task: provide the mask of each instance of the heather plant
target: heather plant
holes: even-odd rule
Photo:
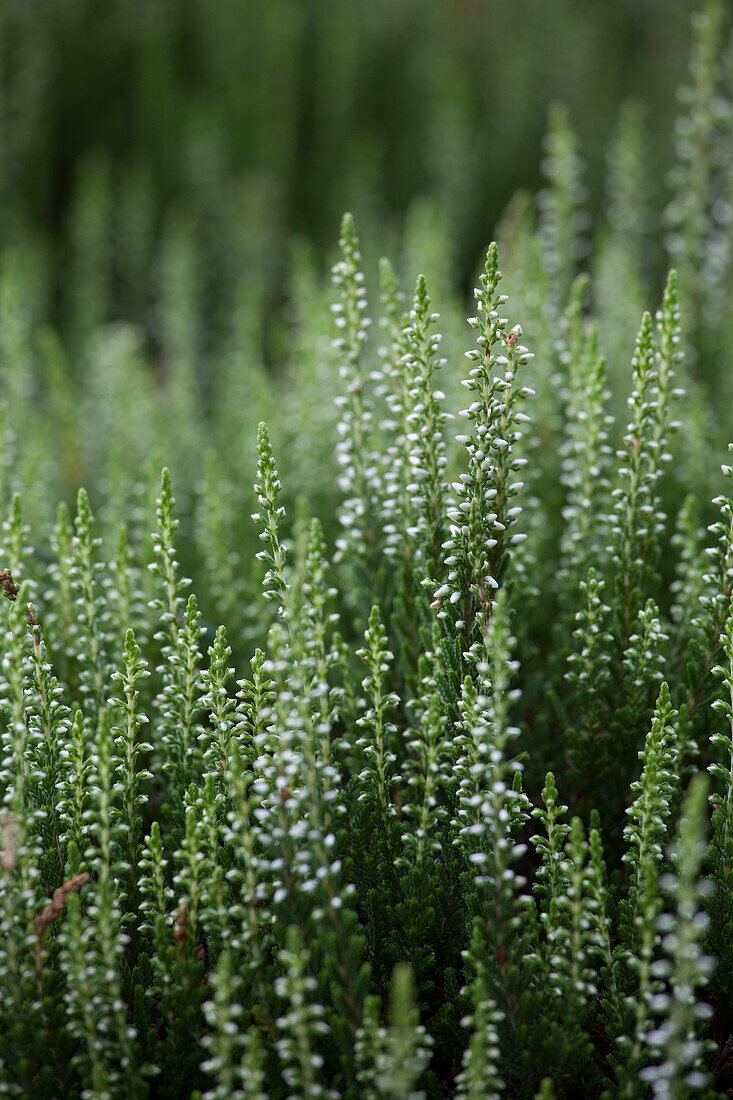
[[[255,1098],[719,1097],[733,1088],[731,986],[733,907],[733,467],[721,463],[732,427],[724,398],[732,362],[720,303],[732,280],[719,187],[732,137],[723,5],[708,0],[696,26],[692,84],[677,133],[708,156],[701,168],[683,141],[665,239],[678,266],[657,286],[648,254],[653,232],[629,191],[626,173],[642,180],[643,119],[629,108],[613,141],[608,215],[597,228],[584,217],[583,163],[567,112],[551,114],[546,187],[537,205],[518,198],[481,263],[467,326],[457,330],[439,218],[421,215],[429,274],[414,274],[417,229],[372,281],[352,216],[345,215],[329,292],[301,247],[294,252],[291,369],[277,379],[256,358],[256,297],[240,300],[237,333],[208,389],[198,371],[191,227],[183,216],[167,225],[160,310],[165,370],[151,370],[144,341],[132,326],[104,327],[99,302],[78,292],[74,342],[89,332],[81,367],[58,338],[25,322],[23,265],[3,267],[0,399],[0,607],[3,644],[0,668],[0,1090],[5,1096]],[[104,169],[91,164],[77,230],[93,253],[106,186]],[[700,271],[698,257],[717,241],[716,264]]]

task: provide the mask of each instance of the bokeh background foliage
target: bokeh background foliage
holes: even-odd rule
[[[355,210],[364,240],[396,228],[415,196],[429,194],[448,212],[452,263],[462,280],[471,272],[504,206],[519,186],[537,189],[549,101],[566,102],[588,164],[589,210],[599,208],[605,151],[621,101],[630,96],[646,103],[654,122],[648,138],[650,154],[661,167],[670,162],[670,131],[676,108],[674,92],[686,71],[691,0],[512,0],[106,0],[4,0],[0,8],[0,235],[3,241],[34,245],[49,316],[66,328],[78,313],[73,276],[80,264],[95,262],[100,282],[98,309],[103,315],[141,322],[153,333],[160,241],[183,219],[206,245],[197,278],[204,284],[207,324],[217,331],[228,314],[226,291],[235,273],[251,272],[277,301],[293,231],[315,241],[320,249],[333,245],[342,210]]]

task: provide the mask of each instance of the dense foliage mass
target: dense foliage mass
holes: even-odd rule
[[[591,242],[583,215],[582,164],[565,114],[553,113],[542,196],[513,203],[480,272],[468,334],[447,285],[445,233],[426,207],[396,270],[381,261],[378,296],[368,291],[353,219],[345,217],[332,289],[322,287],[306,255],[298,255],[291,286],[290,370],[271,377],[253,353],[259,314],[246,297],[208,385],[202,385],[192,332],[192,256],[181,239],[167,254],[161,314],[165,362],[150,365],[138,328],[91,326],[71,367],[64,342],[33,322],[34,267],[12,261],[0,270],[2,590],[0,893],[0,1092],[13,1097],[415,1098],[724,1096],[733,1086],[733,496],[727,456],[733,336],[730,198],[733,132],[726,8],[710,0],[696,22],[690,86],[683,95],[664,241],[646,238],[647,155],[639,116],[626,113],[610,158],[607,215]],[[408,301],[401,289],[418,240],[426,265]],[[662,242],[673,265],[663,289],[649,281]],[[93,272],[81,297],[95,317]],[[440,326],[429,295],[445,302]]]

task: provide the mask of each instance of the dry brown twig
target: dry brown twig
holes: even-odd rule
[[[7,873],[15,868],[17,861],[18,828],[16,818],[12,812],[0,816],[0,824],[1,836],[0,845],[2,870]]]
[[[90,876],[88,872],[82,872],[71,878],[55,890],[52,901],[35,917],[35,922],[37,934],[36,955],[37,968],[40,973],[42,967],[41,956],[41,950],[44,933],[47,926],[55,921],[63,910],[69,895],[78,890],[88,881]]]
[[[176,918],[174,934],[174,941],[180,955],[188,939],[190,927],[189,912],[188,907],[185,901],[180,901],[178,908]]]
[[[11,602],[15,602],[19,593],[19,586],[14,579],[10,570],[0,570],[0,589],[5,597]],[[31,627],[38,625],[38,619],[30,603],[26,610],[26,617],[28,622]]]
[[[13,603],[18,597],[19,587],[15,581],[10,570],[0,570],[0,589],[5,597]]]

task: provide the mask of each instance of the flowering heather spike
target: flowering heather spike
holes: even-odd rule
[[[115,812],[123,829],[124,840],[122,846],[130,888],[127,902],[134,910],[137,906],[137,886],[139,853],[142,825],[141,808],[148,802],[141,786],[153,776],[141,763],[140,755],[152,752],[152,745],[139,739],[140,732],[148,722],[148,718],[139,708],[140,691],[137,685],[150,675],[136,642],[132,628],[126,631],[123,659],[123,669],[112,675],[121,695],[110,700],[111,707],[120,715],[122,722],[113,728],[115,751],[114,763],[116,780],[115,787],[122,803]]]
[[[466,471],[453,486],[455,497],[447,513],[450,525],[445,550],[446,581],[433,595],[439,603],[438,617],[446,634],[446,664],[453,667],[459,683],[463,680],[463,655],[479,644],[491,620],[496,591],[504,580],[514,535],[510,533],[521,509],[511,503],[521,484],[515,474],[525,463],[514,455],[514,448],[521,438],[525,415],[520,411],[524,400],[533,392],[517,383],[516,373],[532,356],[520,342],[521,327],[510,328],[499,312],[507,298],[497,292],[500,279],[497,245],[493,243],[488,250],[480,287],[474,292],[479,315],[468,322],[478,332],[477,349],[466,354],[473,366],[463,384],[475,398],[462,414],[469,422],[470,434],[456,437],[466,450]]]
[[[663,216],[669,231],[665,243],[670,256],[680,270],[684,302],[691,330],[702,321],[715,324],[715,308],[721,305],[729,251],[724,244],[726,215],[723,211],[727,168],[721,139],[730,109],[720,78],[727,31],[726,6],[722,0],[704,0],[693,13],[692,26],[693,37],[690,67],[690,85],[680,89],[680,99],[685,111],[676,123],[676,162],[669,179],[674,195]]]
[[[332,273],[334,286],[339,293],[340,300],[332,306],[335,325],[339,334],[334,345],[344,358],[339,372],[346,392],[338,398],[341,416],[338,428],[337,460],[341,471],[340,484],[344,497],[339,518],[344,532],[337,545],[341,554],[353,553],[356,566],[369,559],[376,544],[375,509],[380,487],[371,463],[370,449],[374,420],[373,403],[364,364],[364,351],[370,324],[361,256],[353,218],[350,214],[345,214],[342,222],[340,242],[342,260],[334,266]]]
[[[414,981],[409,967],[402,964],[394,968],[391,980],[389,1026],[385,1027],[380,1022],[378,998],[369,999],[358,1038],[359,1082],[362,1094],[385,1100],[392,1096],[418,1097],[422,1094],[414,1089],[429,1061],[431,1042],[425,1028],[421,1026],[414,1004],[415,998]]]
[[[11,574],[19,575],[21,559],[26,555],[25,541],[26,531],[22,519],[21,494],[17,492],[13,494],[10,511],[3,521],[1,543],[4,569]]]
[[[362,750],[364,765],[358,777],[363,789],[358,799],[368,804],[374,815],[373,827],[375,836],[388,852],[392,849],[396,810],[389,797],[392,767],[396,757],[389,748],[397,727],[385,717],[397,707],[399,700],[395,694],[388,691],[386,677],[394,658],[387,645],[387,639],[378,608],[375,604],[371,612],[365,638],[366,645],[356,653],[367,665],[368,673],[361,684],[368,700],[368,709],[358,724],[366,732],[355,743]]]
[[[623,915],[626,942],[635,954],[639,939],[643,934],[643,921],[649,917],[640,917],[639,908],[643,901],[648,915],[650,908],[649,892],[657,877],[677,782],[676,777],[679,749],[675,726],[678,715],[671,705],[668,686],[662,682],[650,731],[639,757],[642,763],[641,777],[630,785],[635,797],[626,812],[629,820],[624,829],[624,838],[629,848],[623,858],[629,869],[628,899],[624,904]]]
[[[707,802],[707,777],[701,774],[692,781],[683,805],[677,839],[669,852],[674,870],[662,876],[660,883],[668,899],[670,910],[658,918],[657,927],[662,936],[663,955],[654,968],[655,975],[664,980],[664,990],[650,999],[650,1010],[661,1019],[656,1028],[646,1033],[646,1064],[639,1076],[650,1084],[655,1098],[664,1098],[693,1093],[705,1089],[710,1079],[705,1063],[706,1043],[697,1038],[699,1023],[712,1017],[712,1007],[695,997],[695,990],[705,986],[714,967],[713,959],[704,954],[702,940],[708,922],[701,900],[713,888],[711,883],[699,877],[706,850]]]
[[[258,430],[258,459],[255,492],[261,511],[252,515],[253,520],[261,526],[260,540],[265,544],[265,549],[260,551],[256,557],[267,567],[263,583],[265,598],[279,602],[282,610],[288,587],[285,575],[286,557],[280,538],[280,525],[286,511],[278,502],[281,485],[270,442],[269,434],[265,423],[260,423]]]
[[[175,500],[172,493],[170,473],[168,469],[164,468],[161,475],[160,495],[157,502],[157,530],[153,536],[154,560],[150,568],[158,579],[161,589],[155,605],[170,632],[173,645],[177,643],[180,612],[180,593],[186,582],[180,577],[178,561],[176,561],[174,539],[179,523],[174,514]]]
[[[549,187],[539,195],[541,211],[540,230],[545,248],[545,264],[551,280],[552,292],[557,308],[562,309],[565,297],[570,287],[583,248],[579,231],[584,221],[580,206],[584,196],[584,189],[581,182],[582,164],[579,156],[577,140],[572,130],[566,108],[555,103],[550,110],[547,136],[545,140],[546,159],[543,166]]]
[[[616,132],[609,152],[607,185],[608,197],[607,216],[618,240],[624,249],[624,253],[636,266],[643,262],[652,215],[648,205],[649,191],[649,177],[646,152],[648,138],[644,106],[635,100],[627,100],[621,106]]]
[[[480,960],[484,950],[484,943],[475,925],[471,947],[467,955],[474,971],[473,979],[469,987],[472,1009],[472,1013],[461,1022],[471,1029],[471,1037],[463,1058],[463,1069],[457,1080],[458,1087],[456,1096],[472,1100],[477,1100],[481,1097],[500,1097],[504,1083],[499,1075],[500,1049],[499,1029],[503,1016],[490,996],[490,985],[486,968]]]
[[[722,637],[724,661],[713,670],[722,683],[723,694],[712,705],[723,720],[723,732],[714,732],[710,738],[715,758],[708,770],[716,782],[710,800],[712,807],[712,836],[709,851],[709,857],[715,879],[716,891],[708,901],[707,908],[710,917],[709,946],[714,949],[718,964],[713,981],[716,996],[729,996],[731,989],[731,946],[729,932],[731,900],[733,896],[733,615],[729,610]]]
[[[86,490],[79,489],[75,525],[75,553],[70,572],[75,608],[75,632],[79,673],[79,684],[85,716],[91,731],[95,728],[107,704],[105,687],[111,668],[109,656],[110,642],[110,628],[106,594],[106,581],[104,564],[98,559],[101,540],[97,535],[95,523]]]
[[[235,670],[228,665],[232,652],[227,642],[226,630],[222,625],[217,631],[214,643],[209,649],[210,666],[204,677],[205,693],[201,702],[209,711],[210,730],[202,731],[200,738],[204,746],[203,761],[208,774],[213,774],[219,781],[227,769],[229,741],[233,731],[235,703],[233,699],[228,696],[227,685]]]
[[[567,490],[567,501],[564,513],[565,524],[561,542],[561,566],[565,583],[579,576],[584,576],[590,567],[596,567],[602,558],[606,523],[603,512],[610,490],[610,461],[609,430],[613,422],[606,412],[609,397],[604,360],[599,351],[597,327],[581,334],[569,371],[567,440],[563,448],[562,480]]]
[[[440,405],[444,395],[432,387],[432,375],[445,361],[437,358],[441,336],[430,332],[437,315],[432,312],[425,278],[421,274],[417,281],[414,302],[404,334],[405,338],[410,404],[407,419],[407,439],[410,444],[408,459],[409,467],[406,491],[413,499],[416,533],[416,549],[420,567],[428,578],[437,577],[442,564],[440,550],[443,537],[444,513],[444,480],[447,463],[443,427],[446,417]]]

